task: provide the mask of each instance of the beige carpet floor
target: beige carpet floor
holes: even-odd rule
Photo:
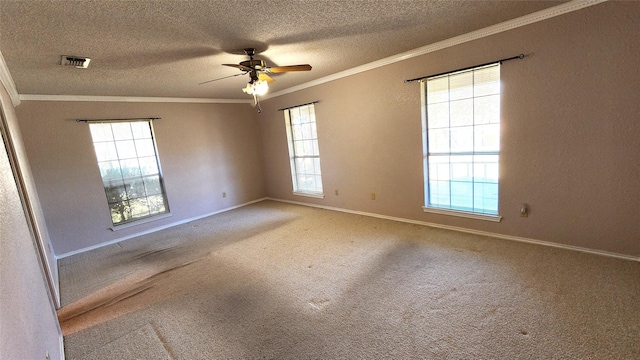
[[[270,201],[262,202],[60,260],[60,273],[63,308],[59,311],[67,359],[480,359],[640,359],[640,263],[572,251],[495,239],[368,217]]]

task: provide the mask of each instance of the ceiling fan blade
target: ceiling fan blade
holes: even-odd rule
[[[260,80],[264,80],[268,83],[271,83],[275,81],[275,80],[268,75],[264,73],[260,72],[258,75],[258,79]]]
[[[251,68],[243,65],[237,64],[223,64],[221,65],[237,68],[243,71],[250,71],[255,70]]]
[[[242,72],[244,73],[240,73],[223,77],[211,80],[205,81],[198,84],[200,85],[205,84],[207,83],[216,81],[232,77],[244,75],[248,72]]]
[[[292,65],[286,66],[268,67],[264,69],[266,72],[271,73],[294,72],[295,71],[309,71],[312,69],[311,65],[307,64],[303,64],[305,65]]]

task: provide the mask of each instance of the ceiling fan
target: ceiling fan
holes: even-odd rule
[[[313,68],[309,64],[280,66],[275,67],[267,66],[264,60],[254,58],[256,51],[254,48],[247,48],[243,50],[250,59],[243,61],[238,64],[223,64],[221,65],[232,67],[239,69],[241,73],[216,79],[210,80],[200,83],[200,85],[211,82],[242,75],[249,74],[250,79],[247,85],[241,90],[250,95],[253,95],[255,104],[258,105],[258,96],[266,93],[268,89],[268,84],[275,81],[269,74],[274,74],[278,73],[304,71],[309,71]],[[260,108],[257,109],[260,113]]]

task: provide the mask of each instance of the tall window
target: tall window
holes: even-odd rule
[[[498,201],[500,126],[500,64],[496,64],[430,78],[423,82],[426,98],[426,118],[423,122],[423,137],[425,144],[425,211],[432,209],[443,209],[491,215],[498,215]]]
[[[113,225],[119,225],[160,214],[165,213],[169,211],[164,189],[153,133],[151,121],[122,121],[106,123],[89,123],[95,151],[111,215]]]
[[[301,106],[292,108],[284,111],[287,130],[293,187],[294,193],[323,197],[323,192],[319,153],[316,126],[316,122],[314,108],[313,104]]]

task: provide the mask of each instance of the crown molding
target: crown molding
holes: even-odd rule
[[[608,0],[574,0],[563,4],[536,12],[517,18],[500,23],[478,30],[425,46],[376,61],[340,72],[296,86],[263,96],[263,100],[277,97],[336,80],[374,69],[454,46],[500,33],[538,22],[598,4]]]
[[[12,103],[14,107],[18,106],[20,104],[20,100],[15,83],[14,82],[9,71],[1,51],[0,52],[0,83],[7,91],[11,99]]]
[[[19,95],[19,99],[23,101],[53,101],[86,102],[120,102],[151,103],[199,103],[242,104],[252,104],[253,100],[237,99],[221,99],[199,98],[185,98],[163,97],[141,97],[119,96],[101,96],[79,95],[48,95],[26,94]]]

